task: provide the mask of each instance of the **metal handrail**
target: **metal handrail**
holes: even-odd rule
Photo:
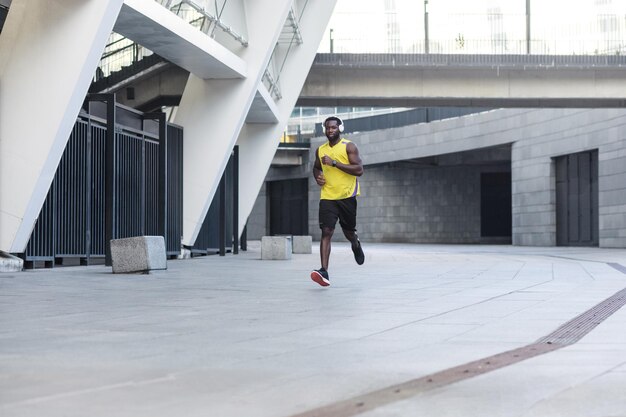
[[[214,37],[216,28],[219,28],[246,48],[249,42],[223,21],[221,17],[227,2],[225,0],[220,10],[215,0],[216,14],[212,15],[205,8],[190,0],[154,0],[207,35]],[[94,78],[95,81],[107,77],[112,73],[120,70],[124,67],[134,64],[143,58],[152,55],[152,51],[116,33],[112,33],[106,46]]]
[[[288,42],[284,42],[279,39],[275,46],[267,66],[262,77],[262,81],[270,93],[276,100],[280,100],[282,96],[280,89],[280,77],[283,69],[292,47],[295,44],[300,46],[303,42],[302,36],[299,27],[299,23],[308,4],[308,0],[306,0],[299,15],[296,20],[297,14],[293,7],[290,8],[288,16],[285,22],[285,25],[292,29],[292,35]],[[285,52],[280,68],[275,68],[275,54],[277,49],[281,43],[288,43],[286,54]],[[276,76],[272,75],[273,72]]]
[[[196,13],[201,17],[193,16],[189,23],[197,27],[196,24],[200,23],[199,30],[208,35],[214,37],[216,28],[220,28],[224,32],[240,43],[244,47],[248,47],[248,41],[245,37],[238,33],[230,26],[225,23],[221,18],[223,12],[226,5],[226,1],[222,4],[222,8],[218,11],[217,1],[215,1],[215,15],[212,14],[202,6],[191,0],[154,0],[180,17],[184,17],[189,10],[183,9],[182,5],[187,5]],[[205,26],[206,21],[210,22]]]
[[[153,55],[152,51],[142,46],[123,36],[113,32],[110,36],[107,44],[104,49],[102,56],[94,77],[94,82],[109,76],[114,72],[121,70],[122,68],[133,64],[148,56]]]

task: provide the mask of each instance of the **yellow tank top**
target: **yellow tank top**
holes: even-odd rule
[[[347,152],[347,144],[351,142],[345,139],[341,139],[336,145],[331,147],[328,141],[318,148],[318,155],[326,183],[321,189],[321,199],[326,200],[338,200],[360,195],[360,186],[357,177],[346,173],[342,171],[338,168],[327,165],[321,164],[321,160],[324,155],[328,155],[332,159],[340,163],[346,164],[350,163]]]

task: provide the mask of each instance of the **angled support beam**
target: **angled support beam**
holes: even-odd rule
[[[106,43],[122,5],[122,0],[68,0],[62,1],[36,0],[23,0],[12,3],[0,40],[0,250],[11,252],[23,252],[40,211]],[[45,112],[32,111],[34,101]]]
[[[191,246],[195,241],[219,184],[220,180],[260,84],[262,74],[268,63],[290,8],[292,0],[245,0],[245,13],[247,21],[247,30],[250,46],[240,52],[240,57],[246,64],[247,75],[246,79],[202,79],[192,74],[187,83],[176,118],[176,123],[183,126],[185,133],[184,162],[184,193],[183,244]],[[247,171],[245,164],[240,164],[241,169]]]
[[[324,32],[337,0],[319,0],[314,2],[309,1],[298,24],[303,38],[303,44],[291,47],[282,67],[280,78],[283,94],[282,99],[276,103],[278,119],[278,123],[274,124],[247,123],[242,131],[237,143],[239,147],[239,166],[244,167],[246,174],[240,177],[240,192],[239,225],[245,225],[276,151],[281,135],[297,99],[322,38]]]
[[[263,84],[260,85],[246,118],[246,123],[269,123],[274,124],[279,121],[279,111],[272,97]]]

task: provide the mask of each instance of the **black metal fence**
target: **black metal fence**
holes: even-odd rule
[[[62,262],[64,258],[79,258],[82,264],[88,264],[92,258],[102,258],[108,255],[110,239],[144,235],[160,235],[165,237],[166,251],[169,256],[179,255],[182,232],[182,165],[183,135],[182,128],[167,123],[164,114],[144,114],[115,103],[114,95],[96,95],[87,101],[73,129],[23,257],[27,267],[32,267],[34,261],[44,261],[47,267]]]
[[[238,147],[235,146],[221,179],[220,183],[213,199],[194,245],[191,249],[192,255],[218,254],[223,255],[228,251],[237,253],[239,244],[237,232],[238,228]],[[245,243],[242,243],[242,248],[245,248]]]

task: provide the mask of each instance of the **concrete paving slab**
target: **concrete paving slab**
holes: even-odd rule
[[[606,263],[626,264],[625,250],[589,248],[534,248],[503,246],[364,244],[367,262],[357,267],[348,244],[334,243],[330,270],[332,287],[322,289],[309,279],[309,272],[320,265],[317,245],[313,254],[294,254],[291,260],[278,263],[261,261],[260,242],[249,242],[249,251],[239,255],[213,256],[168,262],[168,270],[147,275],[114,275],[104,266],[55,268],[0,275],[0,416],[134,416],[290,416],[427,375],[531,343],[625,287],[626,274]],[[372,416],[415,415],[488,416],[618,415],[626,388],[626,341],[623,330],[626,311],[621,309],[572,346],[381,407],[361,415]]]
[[[622,416],[625,409],[623,391],[626,386],[626,374],[615,371],[624,364],[626,344],[621,344],[618,349],[614,344],[611,351],[605,351],[600,355],[579,351],[576,346],[566,348],[443,388],[425,392],[408,400],[397,402],[360,415],[369,417],[382,416],[430,415],[445,416],[485,415],[499,416]]]

